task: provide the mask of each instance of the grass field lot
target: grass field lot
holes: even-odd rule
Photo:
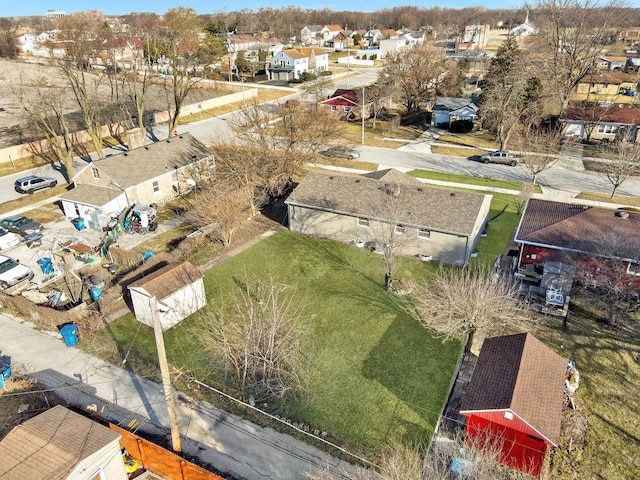
[[[519,191],[522,185],[522,182],[495,179],[471,176],[459,174],[426,170],[415,170],[408,172],[408,175],[418,178],[422,178],[450,182],[466,184],[494,188],[499,188]],[[539,193],[543,190],[537,185],[535,191]]]
[[[640,379],[640,316],[637,311],[621,326],[614,329],[606,328],[598,312],[593,306],[593,294],[577,291],[572,293],[570,315],[567,332],[561,330],[561,321],[547,317],[533,333],[562,356],[574,359],[580,374],[580,386],[576,393],[576,400],[579,410],[588,417],[588,430],[584,442],[568,442],[565,436],[553,457],[553,478],[557,480],[590,479],[616,480],[623,479],[637,479],[640,460],[640,412],[638,400],[638,387]]]
[[[433,338],[407,311],[406,300],[387,293],[383,286],[382,258],[367,251],[286,231],[281,231],[205,273],[205,283],[211,308],[218,308],[230,294],[238,291],[245,279],[272,274],[281,282],[295,288],[305,312],[306,332],[305,350],[309,363],[305,389],[288,408],[288,417],[324,431],[349,448],[372,455],[383,445],[398,441],[409,443],[428,442],[443,404],[461,348],[460,343],[445,343]],[[201,317],[189,319],[164,334],[170,362],[213,384],[224,383],[219,366],[214,364],[201,346],[197,326]],[[146,357],[150,364],[154,354],[152,330],[145,327],[139,328],[130,314],[99,333],[117,340],[123,353],[131,346],[130,356]],[[436,267],[413,259],[405,259],[399,266],[399,276],[420,277]]]

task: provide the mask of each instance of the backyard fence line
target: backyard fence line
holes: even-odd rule
[[[280,423],[307,436],[319,441],[367,465],[379,469],[380,467],[374,463],[359,456],[347,450],[340,446],[329,441],[310,432],[304,430],[295,426],[283,419],[275,416],[219,390],[196,379],[190,375],[186,375],[191,382],[208,389],[230,400],[254,411]]]

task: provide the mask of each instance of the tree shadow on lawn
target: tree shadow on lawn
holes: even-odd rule
[[[431,336],[428,331],[415,320],[405,315],[399,316],[391,323],[378,343],[370,352],[363,364],[362,374],[365,378],[379,382],[407,408],[412,411],[427,424],[427,428],[412,422],[406,418],[397,418],[397,421],[403,423],[406,430],[403,440],[406,444],[413,445],[428,442],[435,428],[451,382],[462,346],[459,342],[444,342]]]

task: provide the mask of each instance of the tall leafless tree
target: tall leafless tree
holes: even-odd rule
[[[178,7],[167,11],[163,17],[163,28],[161,34],[168,67],[168,71],[165,77],[165,85],[170,113],[169,124],[169,136],[171,136],[177,124],[184,101],[200,79],[196,74],[196,68],[199,64],[198,55],[199,34],[202,30],[198,16],[192,8]]]
[[[445,339],[466,339],[465,351],[470,351],[476,333],[481,332],[485,334],[503,333],[505,328],[521,328],[522,323],[529,318],[529,312],[519,296],[517,285],[510,283],[505,279],[492,279],[486,270],[473,268],[442,268],[431,280],[415,284],[412,292],[419,321],[426,327],[437,335]]]
[[[625,0],[609,0],[603,3],[597,0],[537,0],[534,7],[535,24],[540,33],[531,37],[533,49],[544,55],[547,60],[541,72],[546,73],[545,78],[558,102],[560,113],[567,107],[571,96],[577,86],[594,68],[597,58],[611,42],[623,20]]]
[[[438,85],[453,66],[448,61],[443,50],[430,42],[407,51],[400,53],[387,59],[387,64],[381,73],[379,81],[382,84],[390,84],[395,97],[405,108],[408,114],[414,114],[423,110],[427,103],[435,100]]]
[[[301,320],[303,314],[294,287],[280,283],[271,274],[260,280],[246,279],[242,292],[212,318],[208,318],[199,328],[201,337],[223,364],[233,379],[235,388],[239,391],[245,401],[262,402],[272,400],[281,400],[302,387],[304,365],[302,348],[303,332]]]
[[[640,174],[640,146],[634,143],[618,140],[611,145],[605,146],[604,151],[611,154],[612,159],[601,164],[604,171],[604,175],[607,180],[612,186],[611,198],[614,198],[619,187],[631,176],[635,176]]]

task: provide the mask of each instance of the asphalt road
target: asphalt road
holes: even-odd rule
[[[426,153],[430,148],[422,148],[419,144],[410,151],[366,146],[356,146],[362,153],[360,160],[379,164],[385,167],[392,167],[404,169],[413,169],[417,168],[489,178],[520,181],[531,181],[529,175],[520,167],[511,167],[506,165],[486,164],[469,160],[465,158]],[[538,182],[542,187],[573,194],[583,191],[591,191],[609,193],[612,187],[602,174],[555,167],[540,174]],[[206,144],[210,144],[233,135],[230,125],[236,113],[230,113],[218,117],[184,125],[178,127],[178,133],[188,132]],[[6,176],[0,178],[0,203],[20,197],[14,190],[13,185],[17,178],[31,174],[51,176],[59,179],[60,184],[66,180],[60,169],[50,164],[35,169]],[[618,194],[640,196],[640,176],[628,179],[618,190]],[[365,85],[374,81],[377,74],[376,69],[363,69],[358,76],[350,79],[351,86]],[[155,126],[149,133],[147,142],[167,138],[168,130],[166,125]],[[86,160],[77,157],[75,163],[76,172],[87,164]],[[336,88],[341,88],[347,79],[343,77],[336,82]],[[105,154],[117,154],[122,150],[106,149]],[[294,91],[289,98],[299,96]],[[270,103],[282,102],[283,98]]]

